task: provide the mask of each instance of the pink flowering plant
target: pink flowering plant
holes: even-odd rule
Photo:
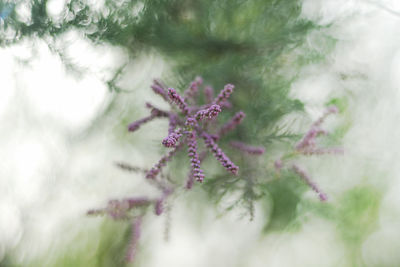
[[[293,161],[295,158],[301,156],[316,156],[326,154],[335,154],[340,155],[344,153],[343,148],[339,147],[322,147],[317,144],[317,138],[322,135],[329,135],[328,131],[327,131],[322,128],[322,124],[329,115],[338,113],[338,108],[333,105],[328,107],[321,117],[316,120],[305,134],[298,143],[294,146],[293,150],[283,156],[275,161],[274,164],[275,168],[279,173],[283,167],[290,170],[293,172],[305,182],[314,192],[318,194],[320,201],[327,201],[327,196],[312,179],[306,171],[306,170]]]
[[[164,146],[168,151],[151,168],[145,169],[122,162],[117,163],[118,167],[127,171],[141,173],[149,183],[159,190],[160,194],[155,199],[147,196],[110,200],[105,208],[89,210],[88,215],[107,215],[116,220],[126,220],[132,223],[131,239],[126,254],[126,261],[132,261],[135,257],[140,235],[143,216],[151,209],[157,216],[167,212],[173,195],[179,193],[181,188],[191,190],[196,183],[200,186],[204,187],[207,192],[220,200],[228,193],[236,190],[242,192],[241,197],[227,209],[231,209],[239,203],[245,204],[250,212],[251,220],[254,215],[254,201],[266,195],[260,188],[280,178],[280,172],[284,169],[293,173],[318,194],[321,201],[327,201],[327,195],[320,189],[303,168],[293,162],[296,157],[302,155],[309,156],[314,155],[343,153],[340,148],[324,148],[317,146],[316,138],[322,135],[327,135],[327,131],[322,129],[321,125],[327,116],[339,112],[335,106],[329,107],[322,117],[312,124],[311,128],[293,148],[293,150],[275,161],[273,171],[265,170],[265,158],[261,157],[267,150],[262,146],[251,145],[237,140],[230,140],[226,142],[232,155],[243,164],[243,170],[232,160],[229,153],[224,151],[220,145],[221,141],[241,124],[246,114],[242,111],[235,112],[226,122],[219,122],[220,113],[233,108],[230,99],[236,86],[228,84],[214,97],[214,89],[210,86],[203,86],[203,78],[197,77],[181,95],[175,88],[169,88],[159,80],[155,80],[151,87],[154,92],[170,104],[170,110],[163,110],[150,103],[145,103],[151,114],[128,125],[128,131],[135,132],[144,124],[156,119],[168,119],[168,129],[164,137],[160,142],[160,146]],[[179,154],[185,154],[190,164],[185,183],[178,183],[170,179],[166,167]],[[222,168],[224,174],[220,176],[209,177],[207,173],[202,166],[206,158],[211,155]],[[257,177],[272,177],[265,180]]]

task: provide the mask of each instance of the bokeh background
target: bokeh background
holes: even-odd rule
[[[0,1],[0,78],[0,266],[300,266],[400,266],[400,169],[398,163],[400,106],[400,2],[395,0],[211,1],[90,1]],[[134,133],[128,133],[126,125],[146,115],[145,102],[149,101],[162,107],[169,107],[149,89],[153,78],[162,78],[169,86],[184,89],[196,75],[201,75],[206,83],[220,89],[226,82],[237,85],[231,99],[235,108],[223,116],[224,120],[240,109],[247,113],[244,124],[230,137],[266,147],[265,155],[251,162],[237,158],[244,181],[251,177],[262,181],[252,188],[246,182],[222,195],[219,189],[227,188],[222,179],[227,179],[214,161],[207,162],[205,169],[210,175],[208,184],[198,185],[190,192],[181,191],[174,199],[169,216],[156,216],[150,212],[144,219],[138,254],[133,263],[124,263],[124,257],[130,232],[129,223],[116,221],[106,218],[85,216],[88,209],[105,206],[109,199],[157,194],[140,174],[126,173],[115,167],[114,162],[121,160],[147,169],[165,152],[159,144],[168,127],[166,122],[154,121]],[[314,193],[292,175],[273,182],[268,179],[274,175],[273,161],[288,152],[328,104],[336,104],[341,112],[327,120],[325,126],[332,134],[323,144],[343,146],[344,156],[301,157],[295,160],[307,169],[313,178],[328,194],[329,202],[320,203]],[[169,165],[170,174],[184,181],[187,162],[184,154]],[[249,188],[262,194],[261,198],[243,193]],[[249,215],[254,207],[254,218]]]

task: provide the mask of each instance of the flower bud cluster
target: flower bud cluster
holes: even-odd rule
[[[219,131],[219,136],[222,136],[236,128],[242,121],[245,117],[245,113],[242,111],[240,111],[234,115],[231,119],[230,121],[223,125]]]
[[[204,176],[203,171],[200,167],[200,161],[199,156],[197,152],[197,146],[196,133],[193,131],[188,134],[188,155],[191,161],[191,172],[196,180],[200,182],[204,181]]]
[[[201,77],[196,77],[194,81],[190,83],[190,85],[188,89],[184,92],[185,100],[186,102],[195,101],[195,98],[198,93],[199,89],[199,86],[202,85],[203,81]]]
[[[164,84],[159,80],[155,79],[152,84],[151,87],[152,88],[154,93],[159,95],[166,101],[168,101],[168,97],[166,88]]]
[[[160,215],[163,213],[164,209],[165,202],[168,197],[173,191],[172,189],[168,188],[164,188],[161,197],[156,200],[155,203],[155,214],[159,216]]]
[[[195,116],[195,117],[197,121],[201,121],[205,119],[205,118],[212,119],[216,117],[221,111],[221,107],[219,105],[215,104],[214,104],[209,107],[209,108],[202,110],[198,111]]]
[[[228,99],[233,92],[234,85],[227,84],[214,100],[213,95],[212,87],[203,87],[206,103],[202,105],[198,98],[203,82],[199,77],[194,80],[185,92],[183,97],[173,88],[167,88],[160,80],[155,80],[151,87],[155,94],[159,95],[172,106],[171,111],[164,111],[146,102],[146,107],[150,109],[150,115],[134,122],[128,126],[128,130],[132,132],[137,130],[144,124],[156,118],[165,118],[169,119],[168,128],[168,135],[161,142],[169,151],[163,156],[148,170],[132,166],[127,163],[116,163],[121,169],[133,172],[145,173],[148,182],[163,192],[161,196],[155,199],[141,198],[129,198],[121,200],[110,200],[105,209],[87,211],[90,215],[105,214],[116,220],[127,219],[132,219],[132,235],[126,257],[127,261],[132,261],[136,253],[143,213],[148,206],[153,206],[156,215],[161,215],[164,211],[164,207],[177,184],[162,172],[164,168],[182,148],[185,143],[188,147],[187,151],[190,162],[190,169],[186,185],[187,189],[191,189],[195,181],[202,183],[206,177],[200,165],[209,152],[207,150],[198,152],[198,138],[203,139],[205,146],[222,166],[231,174],[237,175],[239,169],[217,144],[221,137],[238,126],[246,115],[241,110],[227,123],[220,128],[217,123],[218,116],[222,111],[222,107],[232,107]],[[237,142],[232,145],[247,153],[260,155],[264,152],[264,148],[250,146]],[[140,209],[139,217],[133,209]]]
[[[214,141],[212,137],[208,134],[204,133],[203,134],[202,136],[206,145],[211,151],[216,159],[221,163],[223,167],[233,174],[236,175],[238,174],[239,167],[234,164],[225,154]]]
[[[189,108],[187,104],[185,102],[184,98],[180,96],[174,88],[168,88],[168,95],[172,102],[176,103],[184,115],[187,115],[189,112]]]
[[[301,168],[298,165],[294,164],[292,166],[292,170],[303,180],[311,187],[313,191],[315,191],[318,195],[321,201],[326,201],[327,199],[327,198],[326,194],[322,192],[320,188],[314,183],[308,174]]]
[[[234,86],[235,85],[229,84],[228,84],[224,86],[224,88],[213,102],[215,104],[221,105],[221,103],[222,103],[228,99],[233,92]]]
[[[172,150],[161,158],[147,173],[146,176],[146,178],[151,179],[155,179],[156,177],[161,171],[164,166],[166,166],[166,163],[171,160],[176,153],[176,152],[182,148],[182,143],[181,143],[177,146],[175,146],[173,150]]]
[[[235,165],[217,144],[218,140],[224,135],[235,128],[241,123],[245,116],[243,111],[236,113],[229,122],[220,127],[216,126],[216,120],[219,114],[222,110],[222,106],[226,107],[231,105],[228,99],[233,92],[234,85],[230,84],[226,84],[214,100],[212,87],[207,86],[202,89],[207,103],[204,105],[196,105],[198,93],[203,82],[201,78],[197,77],[190,85],[188,89],[184,92],[185,97],[183,97],[173,88],[168,88],[160,81],[154,79],[154,84],[151,86],[154,92],[178,107],[178,113],[173,109],[167,112],[159,109],[148,103],[146,105],[151,111],[151,115],[136,122],[130,125],[130,130],[136,130],[141,125],[151,120],[155,117],[163,117],[169,119],[168,135],[161,142],[166,148],[174,148],[160,159],[146,174],[146,178],[152,179],[156,179],[168,161],[170,161],[183,144],[187,143],[189,156],[191,163],[189,178],[186,187],[191,188],[194,180],[201,182],[205,179],[203,171],[200,166],[201,162],[198,151],[197,138],[201,137],[204,141],[205,145],[226,170],[232,174],[237,175],[239,167]],[[264,153],[264,148],[260,147],[254,147],[234,141],[233,146],[249,154],[260,155]],[[209,133],[209,125],[207,120],[213,120],[212,129],[214,133]],[[187,103],[194,103],[192,106]]]
[[[179,129],[171,133],[165,138],[163,139],[162,144],[166,147],[175,147],[178,141],[182,135],[181,130],[182,129]]]

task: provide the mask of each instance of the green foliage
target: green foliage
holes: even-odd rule
[[[264,199],[264,208],[270,211],[267,215],[267,222],[264,228],[264,232],[294,230],[298,229],[298,225],[296,221],[298,214],[297,210],[302,194],[307,188],[304,184],[302,184],[298,177],[294,177],[294,175],[290,173],[283,173],[282,177],[280,177],[272,182],[265,185],[265,189],[269,197]]]
[[[91,240],[81,241],[86,239],[78,235],[75,240],[61,251],[57,251],[60,255],[52,254],[54,255],[45,254],[44,258],[40,258],[33,261],[26,265],[21,265],[14,263],[10,260],[1,262],[0,266],[9,267],[17,267],[21,266],[32,267],[39,267],[46,266],[51,267],[55,266],[60,267],[85,267],[89,266],[94,267],[127,266],[125,259],[125,253],[129,239],[131,229],[125,223],[117,223],[106,220],[100,225],[100,230],[95,233],[96,236]]]
[[[304,200],[299,203],[297,216],[301,217],[307,214],[312,213],[333,222],[336,226],[337,231],[343,242],[346,248],[346,255],[349,266],[364,266],[362,259],[361,251],[362,245],[367,238],[378,226],[379,211],[382,195],[377,189],[369,185],[358,186],[343,193],[338,200],[333,203],[320,204],[314,201],[306,201]]]
[[[351,246],[357,246],[361,244],[370,233],[374,230],[377,225],[377,221],[381,198],[381,194],[374,188],[365,186],[366,187],[357,187],[346,192],[342,197],[339,202],[337,213],[338,223],[338,229],[345,242]]]

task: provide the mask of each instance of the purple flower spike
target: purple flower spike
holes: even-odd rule
[[[174,114],[170,114],[169,119],[169,120],[168,134],[170,134],[174,132],[176,127],[177,127],[178,123],[178,116]]]
[[[232,103],[227,100],[223,101],[221,104],[221,108],[225,108],[230,109],[232,108]]]
[[[201,182],[204,180],[204,176],[203,172],[200,168],[200,162],[199,157],[197,151],[197,144],[196,135],[193,131],[188,134],[188,155],[191,161],[191,172],[193,176],[197,181]]]
[[[221,109],[219,105],[212,105],[207,111],[206,116],[210,119],[211,119],[217,116],[221,111]]]
[[[194,81],[198,86],[203,84],[203,78],[199,76],[197,76]]]
[[[186,184],[186,189],[191,189],[194,183],[195,179],[194,174],[192,169],[189,173]],[[200,163],[205,159],[208,154],[207,151],[202,151],[199,155],[199,159]]]
[[[210,135],[206,133],[203,133],[202,136],[205,142],[206,146],[210,149],[214,156],[222,165],[225,168],[230,172],[235,175],[239,174],[238,173],[239,167],[234,164],[225,154],[218,146]]]
[[[115,165],[123,170],[131,172],[144,172],[144,169],[134,166],[130,165],[129,163],[123,162],[115,162]]]
[[[147,172],[146,177],[146,178],[151,179],[155,179],[156,176],[160,173],[161,169],[165,166],[167,162],[171,160],[172,158],[176,153],[182,146],[182,143],[181,143],[177,146],[166,155],[161,158],[154,166],[154,167]]]
[[[276,161],[275,159],[274,166],[277,171],[281,171],[279,170],[282,169],[283,165],[283,163],[281,159],[277,159]]]
[[[204,89],[204,93],[206,102],[207,104],[211,104],[213,101],[214,95],[214,91],[212,87],[210,86],[206,86]]]
[[[313,123],[313,127],[314,126],[318,127],[319,126],[323,123],[327,116],[328,117],[330,114],[334,114],[339,112],[338,108],[335,106],[331,106],[329,107],[328,107],[322,116],[317,120]]]
[[[186,126],[193,127],[197,126],[197,121],[196,119],[192,117],[188,117],[185,123]]]
[[[169,99],[167,97],[167,93],[159,86],[155,84],[151,86],[151,87],[155,93],[161,96],[165,99]]]
[[[146,198],[141,197],[139,198],[127,198],[122,200],[118,200],[114,199],[109,201],[106,208],[102,209],[92,210],[90,210],[86,213],[89,215],[100,215],[107,214],[115,220],[127,219],[129,218],[129,214],[128,213],[131,209],[145,206],[150,204],[151,202]]]
[[[333,106],[328,107],[327,112],[329,113],[333,113],[334,114],[339,112],[339,110],[336,106],[332,105]]]
[[[195,178],[192,169],[189,173],[188,178],[186,184],[186,189],[191,189],[193,186]]]
[[[194,80],[190,85],[188,89],[184,92],[185,98],[192,98],[197,94],[198,90],[198,85]]]
[[[187,115],[189,113],[189,109],[183,98],[180,96],[174,88],[169,88],[168,91],[168,95],[171,100],[178,105],[178,106],[183,113],[185,115]]]
[[[226,124],[222,126],[218,133],[219,137],[223,136],[224,135],[235,128],[238,125],[242,122],[245,117],[245,113],[242,111],[240,111],[234,115],[231,120],[226,123]]]
[[[127,213],[129,209],[129,203],[125,201],[114,200],[110,200],[106,208],[106,211],[114,220],[125,219],[127,218]]]
[[[192,81],[188,89],[184,91],[185,100],[189,101],[191,100],[193,101],[198,93],[199,87],[203,82],[202,78],[197,76],[193,82]]]
[[[166,101],[168,101],[168,95],[164,85],[159,81],[157,80],[152,81],[154,82],[152,86],[151,84],[151,87],[155,93],[159,95]]]
[[[127,198],[122,201],[126,203],[127,203],[130,209],[137,207],[145,206],[150,204],[150,200],[148,198],[144,197],[140,197],[136,198]]]
[[[230,84],[227,84],[217,97],[213,102],[215,104],[221,105],[221,103],[227,100],[232,93],[234,88],[234,85]]]
[[[295,147],[298,152],[305,155],[311,155],[334,154],[343,154],[343,148],[316,148],[316,138],[320,135],[327,135],[328,132],[320,128],[321,125],[325,119],[329,114],[335,113],[339,112],[336,106],[330,106],[321,117],[312,124],[310,130],[306,133],[302,139]]]
[[[308,148],[312,148],[314,147],[316,142],[315,139],[319,133],[320,131],[318,127],[312,126],[311,128],[306,134],[303,138],[296,146],[296,150],[300,151],[305,149]]]
[[[265,152],[265,148],[261,147],[250,146],[243,143],[242,142],[232,141],[230,144],[231,146],[240,150],[243,152],[254,155],[261,155]]]
[[[169,113],[161,110],[155,107],[149,103],[146,103],[146,107],[151,109],[151,115],[147,117],[143,118],[132,123],[128,125],[128,130],[132,132],[135,131],[140,128],[141,125],[150,121],[157,117],[169,117]]]
[[[324,202],[328,200],[328,198],[326,194],[324,193],[319,193],[319,195],[318,195],[321,201]]]
[[[317,148],[313,149],[305,149],[301,151],[302,154],[307,155],[315,155],[332,154],[336,154],[343,155],[344,153],[344,152],[343,148]]]
[[[131,262],[133,261],[135,257],[137,252],[137,248],[141,233],[142,217],[139,217],[135,219],[132,224],[131,240],[130,240],[126,256],[126,260],[127,262]]]
[[[172,189],[164,189],[163,193],[161,197],[155,201],[155,207],[154,205],[155,210],[155,214],[158,216],[161,215],[164,210],[164,203],[167,198],[173,191]]]
[[[128,130],[131,132],[135,131],[140,128],[141,125],[150,121],[154,119],[154,116],[151,115],[151,116],[146,117],[136,121],[130,124],[129,123]]]
[[[91,216],[93,215],[95,216],[100,215],[104,215],[105,212],[104,209],[92,209],[88,210],[86,214]]]
[[[209,108],[202,110],[198,111],[195,116],[196,120],[199,121],[203,120],[205,118],[212,119],[216,117],[221,111],[220,105],[214,104],[209,107]]]
[[[178,130],[170,134],[165,138],[163,139],[162,144],[166,147],[175,147],[176,144],[182,135],[181,133],[181,129],[178,129]]]
[[[321,191],[317,185],[316,185],[305,171],[297,165],[295,164],[292,165],[292,170],[304,181],[306,182],[308,186],[310,186],[313,191],[317,193],[321,201],[326,201],[327,199],[327,198],[326,194]]]
[[[163,204],[164,200],[165,199],[161,198],[157,200],[156,199],[155,208],[155,213],[157,216],[161,215],[164,209],[164,205]]]
[[[151,104],[147,102],[146,103],[146,107],[150,109],[151,111],[151,116],[156,117],[168,117],[170,116],[169,112],[164,111],[157,108]]]

